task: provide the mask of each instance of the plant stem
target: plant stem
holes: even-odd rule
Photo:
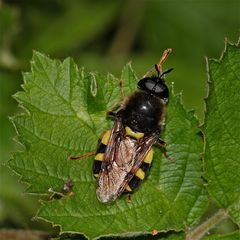
[[[212,216],[206,221],[204,222],[200,225],[194,229],[190,231],[186,234],[186,240],[199,240],[212,228],[224,219],[228,217],[228,212],[224,209],[220,209]]]
[[[118,29],[115,35],[111,46],[110,47],[108,55],[109,55],[109,58],[113,58],[118,57],[120,53],[122,56],[126,56],[133,44],[142,19],[144,10],[145,2],[144,0],[128,0],[130,1],[126,1],[126,6],[124,6],[123,13],[120,20],[119,24]]]
[[[33,240],[46,240],[50,238],[51,237],[49,233],[41,231],[27,230],[11,230],[7,229],[5,230],[0,230],[0,240],[26,240],[24,239]]]

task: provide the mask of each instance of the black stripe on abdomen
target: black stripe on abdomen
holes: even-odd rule
[[[99,143],[97,149],[96,154],[99,153],[105,153],[106,147],[107,146],[100,141],[102,140],[99,140]]]
[[[143,162],[141,166],[140,167],[145,173],[146,174],[150,168],[151,166],[151,164]]]
[[[99,172],[101,171],[102,165],[102,160],[98,159],[96,159],[98,154],[104,154],[106,149],[106,145],[101,142],[101,138],[100,140],[99,138],[98,145],[95,157],[93,164],[93,173],[95,177],[98,177]]]
[[[133,177],[128,184],[128,185],[131,189],[132,191],[138,187],[142,181],[141,179],[134,175]]]
[[[99,174],[99,173],[101,169],[102,161],[96,160],[94,160],[93,167],[93,174],[97,177],[96,175]]]
[[[135,175],[131,178],[131,172],[130,174],[129,172],[128,177],[132,179],[129,182],[126,188],[127,193],[128,192],[131,192],[135,190],[141,183],[146,176],[147,173],[151,166],[151,164],[143,162],[142,163],[140,167],[140,168],[145,174],[143,179],[142,179]]]

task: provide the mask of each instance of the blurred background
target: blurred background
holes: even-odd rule
[[[114,0],[97,1],[91,0],[5,0],[0,0],[0,166],[0,228],[48,229],[49,225],[31,221],[39,204],[36,197],[22,194],[26,186],[17,182],[17,178],[5,165],[13,152],[21,147],[12,140],[16,134],[8,117],[20,112],[15,101],[11,97],[15,92],[21,90],[22,78],[21,71],[28,71],[33,49],[43,52],[53,58],[63,59],[69,56],[73,57],[76,63],[90,71],[97,71],[102,73],[111,72],[119,78],[123,66],[130,60],[139,78],[158,61],[164,49],[171,47],[173,52],[164,66],[166,68],[173,67],[174,71],[167,76],[168,81],[174,82],[176,92],[183,91],[183,98],[185,105],[188,109],[196,109],[196,113],[202,121],[203,117],[204,104],[203,99],[206,94],[206,71],[205,56],[218,59],[224,46],[224,41],[226,37],[232,42],[237,42],[240,29],[240,0],[234,0]]]

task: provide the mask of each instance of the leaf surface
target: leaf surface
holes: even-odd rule
[[[18,133],[20,142],[25,146],[25,151],[16,153],[10,162],[10,166],[20,175],[23,181],[29,184],[28,192],[42,194],[49,194],[47,190],[61,191],[65,182],[70,178],[74,184],[72,191],[75,195],[68,195],[62,198],[44,202],[36,217],[60,226],[61,232],[80,233],[91,239],[103,236],[111,236],[115,235],[128,236],[147,234],[154,230],[163,231],[174,230],[179,231],[195,224],[207,207],[207,198],[201,178],[201,166],[200,155],[202,151],[202,140],[199,134],[198,123],[191,112],[186,112],[181,103],[181,96],[171,94],[167,112],[166,128],[162,136],[167,143],[167,151],[172,160],[170,161],[163,157],[160,150],[156,148],[152,167],[149,176],[146,180],[132,196],[132,202],[128,204],[126,195],[122,195],[117,201],[111,204],[101,204],[96,197],[96,182],[92,173],[92,156],[80,161],[67,161],[69,156],[80,155],[96,149],[97,142],[103,131],[111,128],[113,122],[106,118],[106,111],[115,107],[120,100],[120,95],[118,79],[111,74],[103,75],[95,73],[86,73],[83,69],[79,69],[69,57],[61,63],[57,60],[53,60],[35,51],[31,64],[31,73],[24,73],[24,91],[16,93],[15,97],[25,111],[22,115],[14,116],[13,121]],[[126,95],[132,93],[136,88],[137,79],[129,63],[124,68],[121,77]]]
[[[239,46],[228,44],[223,54],[223,55],[219,61],[213,60],[209,60],[209,94],[206,100],[206,115],[204,129],[206,142],[205,151],[205,177],[208,182],[208,190],[210,194],[215,200],[219,206],[219,207],[228,209],[230,215],[237,224],[240,225],[240,148],[240,127],[239,129],[240,116],[240,50]]]

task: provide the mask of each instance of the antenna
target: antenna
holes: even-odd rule
[[[174,69],[172,68],[169,69],[165,71],[159,76],[159,70],[157,70],[159,78],[160,78],[166,74],[172,71]],[[156,66],[156,65],[155,64],[155,66]]]

